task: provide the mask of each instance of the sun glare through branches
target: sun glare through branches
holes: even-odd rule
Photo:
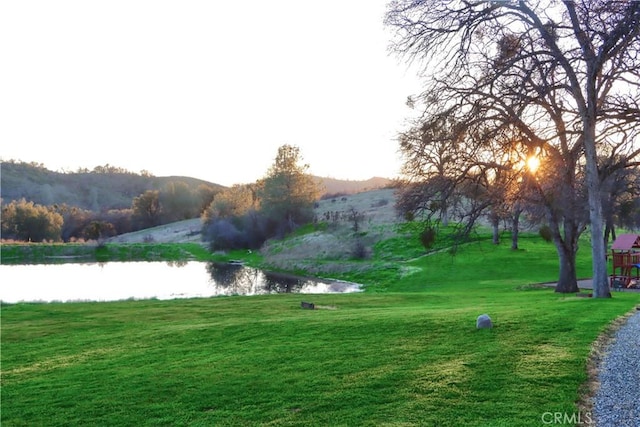
[[[536,173],[540,165],[540,159],[536,156],[532,156],[527,159],[526,163],[528,170],[532,173]]]

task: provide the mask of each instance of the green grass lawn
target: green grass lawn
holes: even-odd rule
[[[394,266],[380,259],[371,260],[378,268],[353,275],[378,281],[365,293],[341,295],[282,295],[162,301],[133,301],[106,303],[26,304],[2,305],[2,425],[115,425],[325,425],[542,426],[544,412],[574,413],[586,376],[586,363],[592,343],[611,321],[640,304],[640,293],[617,292],[612,299],[597,300],[553,293],[553,289],[528,285],[553,280],[558,273],[554,246],[532,237],[521,240],[522,250],[516,252],[481,241],[464,246],[454,258],[445,251]],[[475,318],[487,312],[496,323],[492,330],[475,330]],[[579,261],[579,275],[589,276],[588,250],[584,249]],[[325,308],[316,310],[301,310],[302,298]]]

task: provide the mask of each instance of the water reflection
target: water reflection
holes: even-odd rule
[[[211,277],[211,282],[236,294],[247,294],[252,293],[251,290],[252,285],[257,282],[257,270],[236,264],[220,264],[211,262],[207,264],[206,268]]]
[[[0,288],[0,300],[6,302],[33,301],[49,302],[54,301],[108,301],[128,299],[163,299],[220,296],[225,295],[251,295],[277,293],[333,293],[356,292],[360,290],[358,284],[302,278],[269,272],[236,264],[207,263],[190,261],[167,262],[116,262],[81,264],[0,265],[0,275],[3,279]]]
[[[211,283],[220,288],[224,288],[226,294],[245,295],[276,293],[320,293],[353,292],[359,290],[357,285],[343,282],[327,281],[297,277],[289,275],[265,271],[236,264],[207,263],[207,270],[211,277]]]

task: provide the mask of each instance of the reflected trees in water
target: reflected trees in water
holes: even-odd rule
[[[292,293],[299,292],[303,287],[315,284],[314,281],[271,272],[267,272],[257,269],[236,264],[227,264],[211,262],[207,264],[207,270],[211,277],[211,281],[220,287],[226,289],[228,294],[235,294],[246,295],[272,293]]]

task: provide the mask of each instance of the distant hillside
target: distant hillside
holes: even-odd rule
[[[97,167],[92,171],[69,173],[62,173],[49,170],[43,165],[31,163],[9,161],[0,163],[0,193],[3,203],[8,203],[13,200],[25,199],[41,205],[65,204],[95,211],[130,208],[133,199],[148,190],[160,190],[170,182],[183,182],[196,190],[202,184],[221,191],[225,186],[189,177],[179,176],[157,177],[129,172],[113,167]],[[342,180],[331,178],[315,177],[322,189],[322,194],[353,194],[386,187],[392,182],[390,179],[377,177],[362,181]]]
[[[157,190],[161,189],[170,182],[184,182],[193,189],[197,189],[202,184],[218,189],[224,189],[224,186],[193,178],[178,176],[163,177],[145,176],[124,171],[118,172],[97,172],[63,173],[48,170],[44,166],[20,162],[2,162],[0,166],[0,195],[4,203],[23,198],[41,205],[65,204],[95,211],[130,208],[133,199],[148,190]]]
[[[387,178],[375,177],[366,180],[355,181],[349,180],[342,180],[330,178],[315,177],[324,189],[323,194],[352,194],[388,187],[393,181]]]

